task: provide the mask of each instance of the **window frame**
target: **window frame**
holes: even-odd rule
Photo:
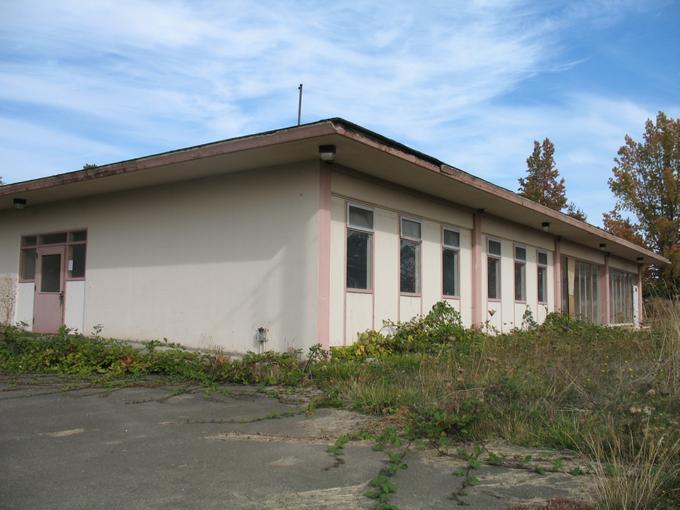
[[[537,250],[536,254],[537,270],[537,300],[538,304],[548,305],[548,267],[549,259],[547,251]],[[539,286],[538,275],[539,273],[538,268],[544,268],[544,279],[542,283],[542,287]],[[540,255],[542,254],[546,256],[546,262],[541,264],[540,260]],[[544,296],[544,300],[540,300],[539,295],[539,287],[543,292]]]
[[[581,258],[568,256],[575,261],[574,282],[574,311],[569,311],[578,319],[592,324],[601,325],[602,323],[603,290],[601,277],[604,270],[604,265]],[[583,269],[587,270],[585,275],[580,275]],[[580,291],[577,297],[577,289]],[[581,312],[585,309],[585,315]],[[580,295],[582,290],[584,295]],[[592,319],[587,316],[592,315]]]
[[[528,249],[524,244],[513,243],[513,287],[514,293],[513,295],[515,303],[523,304],[527,304],[527,261]],[[521,283],[521,298],[517,299],[517,267],[519,264],[523,269],[522,273],[523,277]],[[517,258],[517,248],[524,250],[524,259]]]
[[[399,215],[399,290],[400,296],[418,297],[422,297],[422,245],[423,221],[420,219],[405,215]],[[402,243],[403,239],[416,244],[416,254],[415,283],[415,292],[408,292],[402,291],[401,285],[402,263],[401,255]],[[416,238],[403,235],[403,221],[405,220],[420,224],[420,238]]]
[[[609,287],[609,315],[606,323],[617,326],[624,326],[634,324],[635,316],[634,312],[635,306],[633,296],[633,289],[637,284],[637,275],[623,269],[614,268],[610,267],[608,287]],[[617,314],[622,311],[625,315],[624,319],[630,318],[630,320],[617,321]],[[629,293],[623,286],[624,284],[629,285]],[[618,298],[623,298],[624,302],[620,302]],[[628,310],[624,309],[629,306]]]
[[[356,230],[372,233],[374,232],[375,214],[375,209],[367,205],[348,201],[346,208],[346,228]],[[373,216],[373,228],[369,229],[365,227],[359,226],[352,226],[350,222],[350,208],[354,208],[359,209],[366,211],[371,212]]]
[[[19,266],[18,283],[35,283],[35,273],[32,279],[23,278],[23,259],[22,252],[30,250],[36,250],[36,260],[37,258],[37,249],[41,247],[64,246],[66,254],[64,258],[64,281],[85,281],[88,266],[87,262],[88,254],[87,246],[89,237],[87,228],[72,228],[72,229],[21,235],[19,242]],[[85,245],[84,273],[82,277],[75,277],[71,276],[68,266],[70,247],[74,245]],[[46,244],[41,242],[42,237],[47,236],[61,234],[66,234],[66,241],[58,243],[48,243]],[[85,239],[80,241],[71,241],[72,234],[77,232],[85,232]],[[31,244],[24,244],[24,240],[28,238],[35,238],[35,243]],[[36,273],[37,271],[37,262],[36,264]]]
[[[30,246],[21,246],[19,252],[19,262],[18,283],[35,283],[35,275],[37,271],[37,245],[32,245]],[[24,253],[29,251],[33,251],[36,262],[34,263],[33,278],[24,278]]]
[[[486,288],[487,294],[487,301],[496,302],[502,302],[502,240],[495,238],[487,237],[486,242],[486,249],[487,263],[486,274],[487,284]],[[488,269],[489,265],[489,259],[494,259],[497,265],[496,280],[496,297],[494,298],[489,297],[489,273]],[[500,246],[500,254],[493,254],[490,250],[490,244],[492,241],[498,243]]]
[[[375,209],[364,204],[347,201],[346,206],[345,237],[345,248],[344,252],[345,260],[345,267],[344,284],[346,292],[353,293],[372,294],[374,291],[374,280],[375,238],[374,234],[375,222]],[[369,255],[367,258],[367,288],[360,288],[350,287],[347,285],[348,269],[347,244],[349,233],[352,230],[358,232],[368,234],[369,238]],[[350,208],[355,208],[370,212],[373,214],[373,228],[369,229],[361,226],[352,226],[350,222]]]
[[[441,230],[442,269],[442,297],[449,299],[460,299],[460,230],[456,228],[446,225],[442,225]],[[455,294],[448,294],[444,292],[444,255],[447,250],[455,253],[454,283],[455,289]],[[458,236],[458,246],[448,245],[445,240],[445,231],[455,232]]]

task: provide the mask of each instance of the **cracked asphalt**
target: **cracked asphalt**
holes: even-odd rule
[[[210,395],[195,386],[150,385],[113,389],[66,383],[49,377],[13,379],[0,377],[0,508],[7,509],[233,509],[336,509],[371,508],[375,502],[365,496],[369,482],[386,464],[385,452],[374,451],[370,442],[352,442],[345,446],[342,463],[334,467],[334,459],[326,450],[341,434],[377,427],[373,419],[343,410],[320,409],[307,416],[304,402],[270,397],[250,387],[230,386]],[[475,472],[480,483],[455,500],[450,495],[461,487],[461,479],[451,474],[465,464],[461,460],[429,450],[411,450],[404,458],[409,467],[393,477],[397,490],[389,500],[402,509],[432,509],[456,507],[462,502],[472,509],[507,508],[516,503],[538,503],[554,497],[588,498],[588,477],[575,477],[563,472],[538,475],[530,470],[499,466],[484,466]],[[555,452],[533,452],[537,460],[543,454],[548,466]]]

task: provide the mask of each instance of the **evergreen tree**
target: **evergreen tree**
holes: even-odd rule
[[[564,178],[561,178],[554,160],[554,144],[546,137],[541,144],[535,140],[532,154],[527,159],[527,176],[519,179],[520,187],[518,191],[523,196],[558,211],[562,210],[567,205],[566,191]]]
[[[576,206],[574,202],[570,202],[567,206],[566,210],[564,212],[568,215],[572,217],[581,221],[586,222],[587,220],[587,216],[585,212],[581,209]]]

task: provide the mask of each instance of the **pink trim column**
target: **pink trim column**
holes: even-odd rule
[[[472,327],[482,327],[483,324],[482,317],[482,229],[481,222],[482,220],[480,212],[475,212],[473,216],[472,245],[472,310]]]
[[[554,305],[554,311],[558,312],[562,311],[562,279],[561,256],[561,245],[560,238],[556,237],[554,241],[553,270]]]
[[[330,304],[329,300],[330,292],[331,223],[331,171],[328,164],[320,161],[319,174],[319,233],[318,290],[317,313],[317,340],[324,348],[329,349],[330,327]]]
[[[603,299],[601,315],[601,324],[610,324],[610,284],[609,286],[610,277],[609,262],[610,256],[607,252],[604,257],[604,269],[601,281],[602,293]]]
[[[638,321],[639,325],[641,325],[645,317],[643,294],[643,280],[644,266],[639,264],[638,269]]]

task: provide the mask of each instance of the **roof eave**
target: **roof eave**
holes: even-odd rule
[[[331,118],[312,123],[244,136],[142,157],[37,179],[0,186],[0,197],[21,194],[86,181],[131,173],[167,165],[281,144],[330,135],[339,135],[403,160],[509,202],[535,211],[555,221],[583,231],[631,250],[659,265],[670,265],[668,259],[594,226],[532,201],[469,173],[442,162],[437,159],[341,118]]]

